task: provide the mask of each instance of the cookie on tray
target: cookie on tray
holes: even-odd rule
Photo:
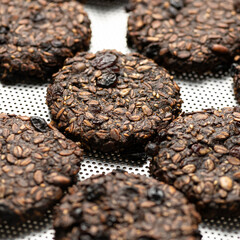
[[[240,108],[224,108],[221,110],[207,110],[200,112],[191,113],[180,116],[173,122],[169,126],[163,135],[165,135],[165,140],[160,143],[159,147],[160,149],[158,155],[153,158],[150,165],[151,172],[156,178],[174,186],[174,187],[183,192],[190,201],[195,203],[197,207],[204,217],[226,216],[227,217],[239,216],[240,212]]]
[[[17,81],[44,81],[60,68],[67,57],[73,56],[76,52],[88,49],[91,35],[90,22],[86,13],[80,3],[72,0],[59,2],[55,1],[37,0],[1,0],[0,5],[0,80],[9,83],[13,83]]]
[[[1,217],[0,222],[7,220],[10,222],[21,222],[27,219],[35,219],[42,215],[48,209],[61,198],[65,189],[77,180],[76,178],[82,157],[82,150],[77,144],[67,139],[56,129],[46,123],[45,120],[39,117],[27,117],[11,115],[0,113],[0,154],[1,158],[0,167],[0,213]]]
[[[74,139],[81,140],[86,147],[99,150],[104,152],[128,150],[132,148],[141,149],[144,144],[155,135],[158,129],[164,128],[179,114],[182,100],[180,98],[179,88],[167,71],[152,61],[138,54],[123,54],[114,50],[104,50],[96,53],[79,53],[73,58],[67,59],[64,66],[59,72],[54,75],[54,83],[48,87],[47,94],[47,103],[54,121],[57,123],[57,127],[63,131],[70,137]]]
[[[89,240],[163,240],[169,239],[173,240],[190,240],[201,239],[198,229],[198,224],[200,221],[200,216],[196,211],[194,205],[189,203],[183,195],[173,187],[153,179],[138,175],[130,174],[126,172],[114,171],[106,175],[98,175],[81,182],[69,189],[69,193],[62,200],[59,206],[55,208],[54,227],[56,231],[55,236],[55,240],[70,240],[74,239]]]
[[[129,45],[140,52],[153,59],[158,63],[164,66],[169,70],[173,70],[176,72],[190,72],[194,71],[200,73],[208,71],[214,71],[224,70],[228,68],[233,60],[234,56],[239,53],[240,41],[239,42],[240,34],[240,2],[232,0],[216,0],[212,1],[206,0],[190,0],[186,1],[182,0],[169,0],[165,1],[161,0],[131,0],[131,11],[128,22],[128,31],[127,36]]]

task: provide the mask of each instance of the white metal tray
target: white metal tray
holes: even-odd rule
[[[126,40],[127,22],[128,15],[123,8],[127,2],[119,0],[89,0],[85,7],[92,22],[92,41],[90,51],[93,52],[104,49],[116,49],[124,53],[130,52],[127,46]],[[227,106],[233,106],[237,104],[233,94],[232,78],[228,74],[215,76],[201,77],[190,75],[175,79],[181,88],[181,96],[184,101],[183,110],[187,112],[200,110],[206,108],[221,108]],[[44,118],[50,122],[49,112],[45,100],[47,84],[28,85],[26,84],[6,85],[0,84],[0,112],[11,113],[30,116],[37,115]],[[130,160],[121,160],[118,156],[110,155],[103,155],[99,153],[93,153],[88,156],[86,156],[82,165],[80,173],[80,180],[86,179],[93,174],[104,173],[110,172],[112,169],[119,168],[125,169],[126,171],[149,176],[148,169],[149,162],[141,163],[135,163]],[[38,221],[28,221],[20,226],[10,226],[6,223],[0,225],[0,240],[6,240],[12,239],[19,240],[54,240],[54,231],[51,225],[53,212],[49,211],[44,218]],[[240,240],[240,218],[230,219],[204,220],[200,226],[200,230],[204,240]]]

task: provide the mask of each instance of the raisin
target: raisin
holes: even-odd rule
[[[104,122],[106,121],[104,119],[100,119],[96,118],[92,120],[92,123],[96,125],[100,125]]]
[[[7,34],[10,29],[8,28],[10,27],[4,26],[0,26],[0,34]]]
[[[158,141],[161,141],[159,140],[163,141],[166,137],[167,135],[166,130],[160,130],[162,131],[158,132],[158,136],[156,137],[158,137]]]
[[[170,5],[175,8],[179,10],[180,9],[182,8],[184,4],[183,5],[183,0],[170,0]]]
[[[122,169],[118,168],[116,169],[115,170],[114,168],[113,173],[115,172],[122,173],[126,173],[126,171]]]
[[[135,9],[135,5],[132,3],[127,3],[125,6],[126,13],[127,12],[129,12],[134,10]]]
[[[158,154],[159,148],[157,144],[155,143],[149,142],[146,147],[146,149],[145,149],[148,155],[152,156],[156,156]]]
[[[86,188],[86,192],[85,192],[87,200],[92,201],[99,199],[102,195],[105,195],[105,189],[103,185],[101,184],[93,184],[91,185]]]
[[[169,11],[171,15],[171,17],[176,17],[178,13],[178,10],[175,8],[171,6],[169,7]]]
[[[4,35],[0,35],[0,44],[5,44],[7,41]]]
[[[60,95],[61,96],[63,92],[63,88],[59,85],[58,85],[54,84],[56,85],[51,85],[49,88],[48,94],[47,97],[47,101],[50,102],[51,102],[51,105],[55,99],[56,101]]]
[[[134,196],[139,194],[138,189],[134,187],[125,187],[124,189],[123,187],[123,191],[126,195],[130,196]]]
[[[234,75],[238,73],[238,69],[237,68],[238,64],[237,63],[233,63],[231,66],[230,72],[231,76],[232,77],[236,76]]]
[[[63,43],[62,42],[57,40],[54,40],[50,43],[52,43],[52,46],[58,48],[63,47]]]
[[[112,86],[116,83],[117,79],[117,77],[115,73],[109,71],[105,73],[103,73],[101,78],[97,80],[97,86],[102,87],[108,87]]]
[[[84,232],[88,230],[90,226],[89,225],[88,223],[84,222],[83,221],[80,225],[81,232],[82,230]]]
[[[42,118],[35,116],[33,117],[31,117],[30,120],[35,129],[41,132],[47,132],[49,128],[47,122]]]
[[[41,13],[37,13],[33,15],[31,19],[32,19],[33,22],[40,22],[44,20],[45,20],[45,16]]]
[[[109,215],[106,220],[106,224],[110,227],[112,227],[116,222],[117,224],[117,218],[115,216],[111,215]]]
[[[219,72],[224,72],[228,70],[229,66],[228,64],[218,64],[214,69],[214,71]]]
[[[47,51],[51,49],[51,44],[48,42],[42,42],[40,45],[41,48],[45,50],[43,51]]]
[[[119,66],[115,65],[110,68],[112,72],[116,73],[114,74],[119,74],[120,70]]]
[[[0,26],[0,44],[5,44],[7,41],[5,34],[7,34],[10,29],[8,28],[10,27],[4,26]]]
[[[56,96],[61,96],[63,92],[63,88],[59,85],[54,85],[52,88],[52,93],[54,96],[58,95]]]
[[[236,145],[238,146],[235,146],[231,149],[229,153],[231,153],[229,154],[235,157],[240,158],[240,146]]]
[[[108,68],[112,66],[116,63],[117,59],[117,56],[113,54],[109,53],[106,53],[97,57],[92,61],[92,65],[98,69],[101,70]]]
[[[163,202],[164,198],[165,197],[163,192],[160,188],[156,187],[152,187],[148,190],[147,195],[148,199],[153,201],[159,204],[161,204]]]
[[[90,105],[89,108],[90,111],[96,114],[101,113],[101,109],[102,110],[100,106],[96,105]],[[78,99],[81,100],[81,98]],[[95,119],[94,121],[96,121]],[[98,124],[97,122],[96,124]]]
[[[191,150],[195,153],[199,153],[199,151],[202,147],[202,145],[198,143],[195,144],[194,144],[191,146]]]
[[[157,57],[159,54],[160,48],[159,44],[158,44],[152,43],[154,44],[151,44],[147,46],[145,51],[147,56],[147,57],[152,58]]]
[[[75,208],[71,214],[71,216],[72,216],[76,219],[77,219],[81,218],[82,214],[82,209],[80,208],[76,208],[76,210]]]

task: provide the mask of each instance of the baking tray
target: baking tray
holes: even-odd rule
[[[118,0],[89,0],[85,6],[86,11],[87,11],[92,22],[92,41],[90,51],[93,52],[104,49],[116,49],[124,53],[132,52],[126,45],[127,15],[124,8],[128,1]],[[181,96],[184,102],[182,107],[185,112],[195,111],[207,108],[221,108],[227,106],[233,106],[237,104],[233,94],[232,79],[228,73],[221,73],[213,75],[209,74],[205,76],[200,77],[194,74],[183,75],[180,77],[174,77],[181,88]],[[44,118],[49,122],[50,118],[49,112],[45,100],[47,84],[35,84],[31,85],[27,84],[6,85],[0,83],[0,112],[11,113],[30,116],[37,115]],[[131,159],[124,159],[113,154],[104,154],[93,152],[84,157],[81,169],[79,173],[80,180],[84,180],[93,174],[106,173],[116,168],[120,168],[133,173],[149,176],[148,167],[150,161],[131,161]],[[47,211],[45,216],[37,221],[30,221],[18,226],[10,226],[6,222],[0,225],[0,240],[6,240],[14,239],[17,240],[54,240],[54,231],[51,226],[52,220],[52,211]],[[222,218],[218,219],[203,220],[199,228],[203,236],[202,240],[240,240],[240,216],[239,218],[227,219]]]

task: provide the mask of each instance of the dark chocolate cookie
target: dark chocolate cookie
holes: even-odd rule
[[[159,144],[160,150],[157,156],[155,156],[150,165],[151,173],[160,180],[172,185],[183,192],[190,201],[196,203],[197,207],[204,217],[227,216],[239,216],[240,212],[240,113],[239,108],[225,108],[219,111],[215,110],[207,110],[200,112],[192,113],[181,116],[169,125],[165,134],[166,140]]]
[[[235,97],[236,95],[236,100],[237,100],[239,104],[240,102],[240,65],[236,63],[235,62],[232,66],[231,70],[231,74],[233,78],[234,89]]]
[[[215,71],[229,67],[235,55],[239,53],[240,41],[240,2],[235,0],[169,0],[165,1],[161,0],[131,0],[131,11],[128,22],[128,31],[127,36],[129,45],[169,69],[178,72],[190,72],[194,71],[200,73],[210,70]]]
[[[1,158],[0,167],[0,222],[7,220],[16,222],[23,221],[30,218],[33,219],[40,216],[50,207],[62,197],[65,188],[75,182],[82,156],[82,150],[77,144],[67,139],[56,129],[46,123],[43,118],[35,117],[26,117],[11,115],[0,113],[0,154]]]
[[[76,185],[69,189],[69,194],[64,197],[55,212],[54,227],[56,231],[55,240],[71,240],[75,239],[84,240],[169,240],[192,240],[201,239],[198,229],[198,224],[200,221],[200,216],[196,211],[194,205],[190,204],[182,194],[172,187],[156,180],[142,176],[115,171],[109,174],[94,176]]]
[[[82,5],[76,1],[67,1],[61,2],[41,0],[0,0],[0,79],[6,82],[25,81],[32,81],[39,80],[44,81],[60,68],[67,57],[70,57],[78,51],[87,50],[89,45],[91,33],[90,26],[90,22],[87,15],[83,9]]]
[[[57,123],[57,127],[73,138],[81,141],[88,147],[102,151],[107,152],[135,147],[141,148],[145,143],[155,135],[158,129],[165,128],[169,123],[180,112],[181,102],[178,85],[172,79],[165,69],[161,68],[151,60],[144,57],[138,54],[129,54],[125,55],[114,50],[99,51],[95,54],[89,53],[82,53],[78,54],[73,58],[67,59],[64,66],[59,72],[54,75],[54,83],[49,86],[47,93],[47,102],[53,118]]]

